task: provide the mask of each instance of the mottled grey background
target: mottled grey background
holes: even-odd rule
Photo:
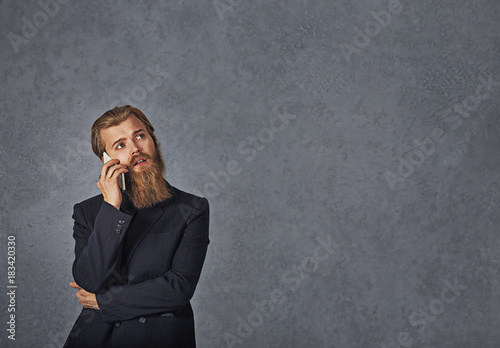
[[[500,344],[499,203],[500,5],[496,0],[350,1],[181,0],[177,1],[7,1],[1,3],[1,182],[1,280],[6,294],[7,235],[17,236],[17,271],[16,342],[7,339],[7,295],[0,296],[1,317],[0,346],[61,347],[80,309],[70,283],[73,257],[72,205],[99,192],[95,185],[100,166],[89,145],[89,129],[95,119],[113,106],[130,103],[142,109],[156,127],[168,167],[167,179],[178,188],[208,197],[211,204],[211,242],[204,270],[193,300],[199,347],[496,347]]]

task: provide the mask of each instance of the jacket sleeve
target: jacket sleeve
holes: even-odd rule
[[[208,201],[204,198],[200,198],[188,218],[183,234],[173,258],[171,269],[159,277],[149,279],[139,283],[116,286],[112,286],[108,289],[97,294],[97,301],[104,321],[107,322],[130,319],[141,316],[158,314],[178,309],[186,305],[192,297],[199,279],[209,243],[209,210]]]
[[[116,264],[121,261],[121,252],[124,235],[131,221],[132,216],[118,210],[106,202],[103,202],[93,224],[90,224],[85,215],[81,205],[75,204],[73,217],[74,221],[74,231],[73,236],[75,240],[75,260],[73,264],[72,271],[75,282],[81,287],[87,291],[94,293],[108,287],[112,283],[112,279],[117,278]]]

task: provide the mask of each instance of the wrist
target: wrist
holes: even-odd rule
[[[106,200],[104,200],[104,201],[118,210],[120,210],[121,204],[121,202],[113,202]]]

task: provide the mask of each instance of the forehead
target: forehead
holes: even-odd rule
[[[130,115],[129,117],[118,125],[103,129],[100,130],[102,140],[106,146],[111,145],[115,141],[122,138],[133,135],[134,132],[140,129],[146,130],[144,123],[138,119],[135,115]]]

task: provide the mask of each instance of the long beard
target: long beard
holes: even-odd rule
[[[127,173],[127,187],[126,191],[132,202],[137,209],[142,209],[150,207],[171,197],[164,179],[163,176],[165,174],[166,168],[159,149],[156,149],[155,153],[152,157],[146,154],[141,153],[133,157],[128,165],[131,170]],[[134,164],[138,157],[142,157],[146,158],[148,163],[146,168],[143,170],[134,170],[133,168]]]

